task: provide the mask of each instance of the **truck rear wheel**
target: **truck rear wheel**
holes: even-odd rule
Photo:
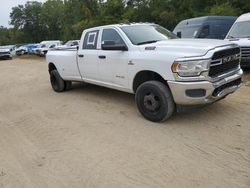
[[[145,82],[139,86],[136,92],[135,98],[137,105],[138,108],[141,114],[147,119],[151,121],[156,122],[164,121],[171,117],[175,109],[175,106],[172,95],[170,91],[167,86],[162,83],[158,81],[149,81]]]
[[[50,79],[51,85],[54,91],[59,92],[60,92],[64,91],[65,87],[65,83],[63,79],[61,77],[57,70],[52,70],[50,73]]]

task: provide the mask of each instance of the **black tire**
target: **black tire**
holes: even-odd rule
[[[175,104],[171,93],[168,87],[162,83],[158,81],[148,81],[146,82],[145,82],[139,86],[136,92],[135,98],[138,109],[143,116],[147,119],[154,122],[159,122],[164,121],[171,117],[172,115],[175,110]]]
[[[50,79],[51,85],[54,91],[59,92],[60,92],[64,91],[65,87],[65,83],[63,79],[61,77],[57,70],[52,70],[50,73]]]
[[[72,87],[72,81],[64,81],[64,86],[65,84],[64,90],[66,91],[71,89]]]

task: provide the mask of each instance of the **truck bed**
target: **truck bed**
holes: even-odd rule
[[[75,81],[81,80],[81,76],[78,69],[77,54],[77,49],[75,48],[58,48],[48,51],[47,55],[46,56],[47,60],[49,63],[53,63],[55,65],[61,76],[64,80],[77,80]],[[61,66],[56,66],[59,65]]]

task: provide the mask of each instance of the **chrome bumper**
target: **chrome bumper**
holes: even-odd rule
[[[220,88],[219,87],[229,83],[238,79],[242,77],[243,72],[240,68],[237,72],[232,75],[215,82],[205,81],[180,82],[176,81],[168,81],[168,84],[172,93],[175,103],[181,105],[193,105],[206,104],[214,102],[237,90],[240,86],[240,84],[227,87],[214,95],[213,94],[216,88]],[[200,97],[194,96],[196,97],[191,97],[187,95],[187,90],[201,90],[205,91],[204,96]]]

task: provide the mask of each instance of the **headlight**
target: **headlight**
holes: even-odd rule
[[[198,76],[203,72],[208,70],[208,65],[209,67],[210,60],[206,59],[208,60],[202,60],[184,61],[175,61],[172,65],[172,70],[174,73],[178,73],[179,76],[187,77],[194,76]]]

